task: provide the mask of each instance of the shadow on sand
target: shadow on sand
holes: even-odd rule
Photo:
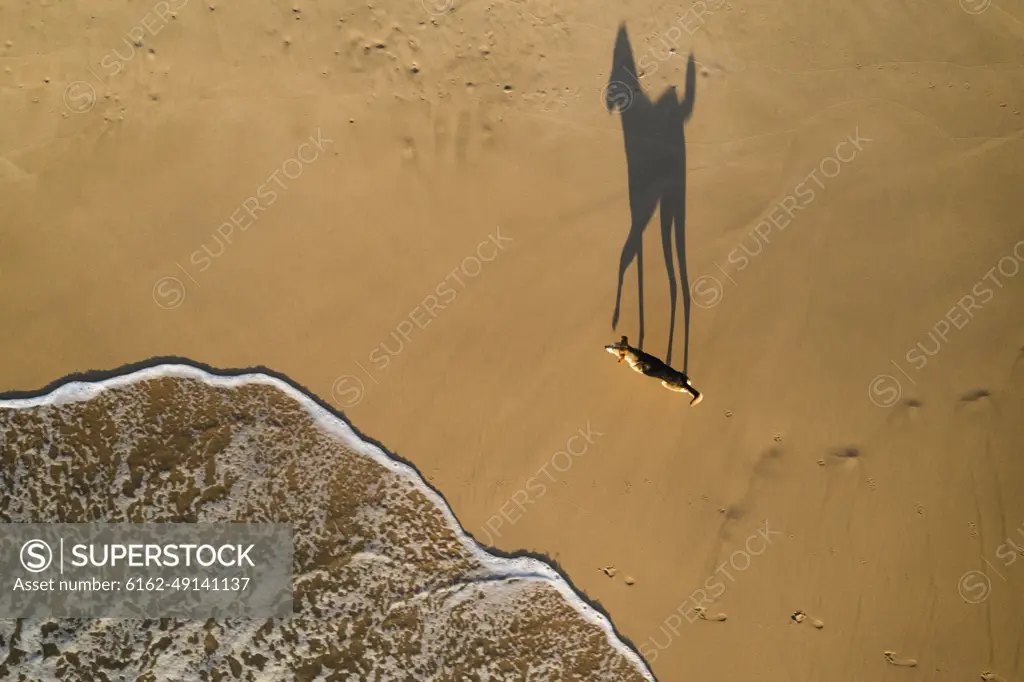
[[[642,236],[656,209],[660,206],[661,236],[670,289],[670,322],[666,363],[671,366],[678,292],[682,292],[685,341],[684,346],[683,372],[687,372],[690,316],[690,290],[687,276],[685,250],[686,160],[684,126],[693,112],[696,84],[694,57],[691,52],[687,62],[685,94],[681,100],[674,86],[670,87],[654,102],[647,96],[639,80],[626,27],[623,23],[619,28],[614,50],[612,70],[605,98],[608,111],[616,110],[620,113],[626,153],[631,224],[620,258],[616,299],[612,322],[613,330],[618,328],[624,275],[633,260],[637,262],[639,309],[639,348],[644,345],[643,272]],[[679,268],[678,285],[674,263],[677,259]]]

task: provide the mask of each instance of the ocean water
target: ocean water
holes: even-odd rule
[[[553,568],[533,558],[505,559],[488,554],[463,531],[448,506],[411,468],[362,440],[342,421],[284,382],[261,373],[221,378],[184,365],[164,365],[93,384],[71,383],[37,399],[0,401],[0,522],[291,522],[295,539],[294,582],[295,615],[291,619],[153,620],[74,619],[0,620],[0,679],[31,682],[249,680],[253,681],[518,680],[653,680],[642,660],[617,637],[606,618],[577,596]]]

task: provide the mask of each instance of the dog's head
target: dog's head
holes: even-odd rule
[[[605,350],[610,353],[617,356],[619,362],[623,362],[625,358],[631,351],[629,346],[627,336],[622,336],[620,342],[613,344],[609,344],[605,346]]]
[[[605,346],[605,350],[610,353],[617,356],[620,363],[624,360],[625,356],[628,352],[627,349],[621,347],[616,344],[610,344]]]

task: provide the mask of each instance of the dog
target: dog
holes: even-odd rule
[[[622,336],[619,343],[606,345],[604,350],[618,357],[618,363],[627,362],[633,370],[650,377],[661,380],[662,386],[671,391],[688,393],[691,397],[690,405],[694,406],[701,402],[703,395],[692,386],[688,377],[655,357],[629,345],[627,336]]]

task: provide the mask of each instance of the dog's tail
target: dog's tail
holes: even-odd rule
[[[662,381],[662,385],[668,389],[676,392],[689,394],[691,397],[690,405],[694,406],[702,402],[703,396],[698,390],[693,387],[688,378],[684,377],[681,379],[667,379]]]

